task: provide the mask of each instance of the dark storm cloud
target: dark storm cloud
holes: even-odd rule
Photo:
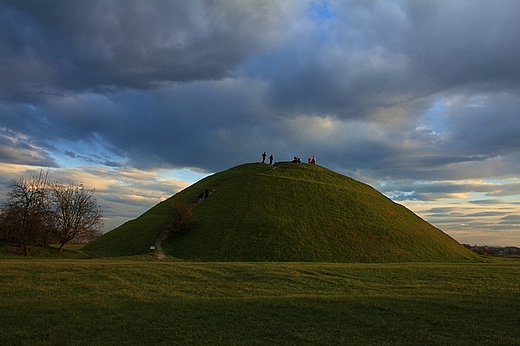
[[[507,203],[502,199],[485,199],[481,200],[476,200],[470,201],[470,204],[479,205],[491,205],[489,206],[496,205],[502,205],[505,203]],[[514,204],[516,203],[512,203],[510,204]]]
[[[471,217],[486,217],[501,216],[508,213],[504,212],[488,211],[486,212],[481,212],[469,214],[466,216]],[[503,219],[506,218],[505,216]]]
[[[348,118],[365,117],[377,107],[386,107],[456,88],[468,90],[495,90],[496,86],[517,89],[520,76],[516,60],[520,53],[520,39],[516,32],[520,31],[520,24],[514,15],[520,11],[520,3],[508,1],[493,3],[489,2],[437,1],[422,2],[412,1],[380,1],[376,2],[335,2],[329,8],[334,14],[334,18],[326,18],[322,24],[313,31],[305,32],[306,39],[302,41],[293,40],[282,50],[255,58],[251,63],[252,74],[266,76],[271,84],[271,98],[275,106],[291,111],[333,112],[339,116]]]
[[[117,148],[124,148],[134,166],[141,168],[169,166],[188,167],[218,170],[224,166],[250,161],[255,154],[243,149],[258,139],[262,142],[267,132],[254,135],[254,127],[259,125],[254,118],[263,112],[262,106],[253,107],[262,91],[231,78],[220,82],[202,82],[179,86],[173,86],[164,91],[146,92],[129,91],[109,95],[101,102],[112,111],[110,116],[97,115],[102,124],[95,131],[107,139]],[[81,113],[80,118],[89,116]],[[54,111],[54,116],[62,116]]]
[[[501,219],[500,224],[505,225],[513,225],[520,226],[520,216],[518,215],[509,215],[507,216],[506,216]]]
[[[6,129],[0,128],[0,162],[11,164],[19,164],[40,166],[49,167],[56,167],[57,165],[56,161],[49,155],[47,151],[43,150],[38,146],[31,142],[32,141],[24,136]]]
[[[466,96],[467,104],[462,105],[457,109],[452,111],[456,114],[446,119],[446,124],[452,133],[453,141],[460,143],[458,150],[470,153],[489,153],[489,155],[501,155],[516,151],[520,144],[520,121],[519,116],[520,102],[520,98],[518,94],[513,94],[503,90],[502,92],[483,95],[477,95],[472,98]]]
[[[431,208],[424,212],[428,213],[432,213],[438,215],[448,215],[453,216],[451,215],[458,214],[460,217],[460,213],[457,212],[457,208],[451,207],[438,207],[434,208]]]
[[[73,91],[92,90],[99,92],[109,92],[128,87],[142,89],[156,88],[165,82],[187,82],[198,80],[219,79],[230,74],[231,70],[259,46],[277,40],[277,32],[284,27],[284,14],[277,2],[259,2],[252,4],[245,4],[239,1],[217,2],[182,1],[2,1],[0,12],[0,52],[3,63],[0,81],[1,99],[29,100],[49,94],[59,96]]]
[[[393,199],[403,201],[409,200],[432,201],[445,198],[452,198],[457,195],[473,193],[480,193],[488,196],[505,195],[509,193],[511,186],[517,184],[500,184],[484,183],[477,181],[473,183],[465,183],[447,182],[439,181],[435,182],[429,181],[393,181],[378,187],[378,190],[389,196]],[[490,205],[497,199],[491,199],[480,201],[485,205],[487,200]],[[510,195],[517,195],[518,191],[510,193]],[[476,200],[474,203],[479,204]]]
[[[462,84],[466,85],[474,83],[502,83],[517,88],[520,75],[516,65],[515,57],[520,53],[520,38],[516,33],[520,27],[515,15],[520,9],[520,3],[515,1],[481,2],[451,1],[441,1],[423,2],[409,1],[406,7],[411,21],[411,29],[410,39],[405,47],[408,55],[415,56],[414,63],[418,69],[425,71],[434,79],[456,86]]]

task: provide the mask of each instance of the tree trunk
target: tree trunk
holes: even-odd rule
[[[25,243],[23,243],[21,244],[22,250],[25,256],[29,256],[29,252],[28,245]]]
[[[62,253],[64,246],[66,243],[65,241],[65,243],[61,242],[60,245],[59,249],[58,250],[59,253]]]

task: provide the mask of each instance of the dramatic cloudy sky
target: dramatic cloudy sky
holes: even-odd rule
[[[285,1],[86,0],[48,1],[0,0],[0,191],[5,196],[10,180],[47,167],[55,180],[69,181],[97,189],[95,194],[105,213],[107,231],[142,212],[204,176],[246,162],[260,161],[263,150],[281,160],[316,155],[318,164],[367,183],[464,243],[487,245],[520,245],[520,20],[520,0],[419,0]]]

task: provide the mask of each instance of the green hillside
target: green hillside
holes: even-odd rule
[[[475,260],[476,256],[454,240],[401,205],[395,203],[371,187],[350,178],[316,165],[280,163],[273,166],[257,163],[241,165],[205,178],[154,207],[138,218],[128,222],[103,236],[87,246],[84,250],[110,256],[145,254],[169,220],[172,201],[180,201],[193,206],[195,221],[191,230],[184,234],[171,234],[163,243],[166,254],[179,259],[209,261],[309,261],[332,262],[407,262],[428,261],[445,262]],[[197,203],[198,194],[205,189],[210,191],[209,197],[201,203]]]

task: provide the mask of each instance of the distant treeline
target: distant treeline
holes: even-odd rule
[[[464,244],[465,247],[471,250],[476,253],[486,255],[520,255],[520,248],[515,246],[498,247],[496,246],[483,246]]]

